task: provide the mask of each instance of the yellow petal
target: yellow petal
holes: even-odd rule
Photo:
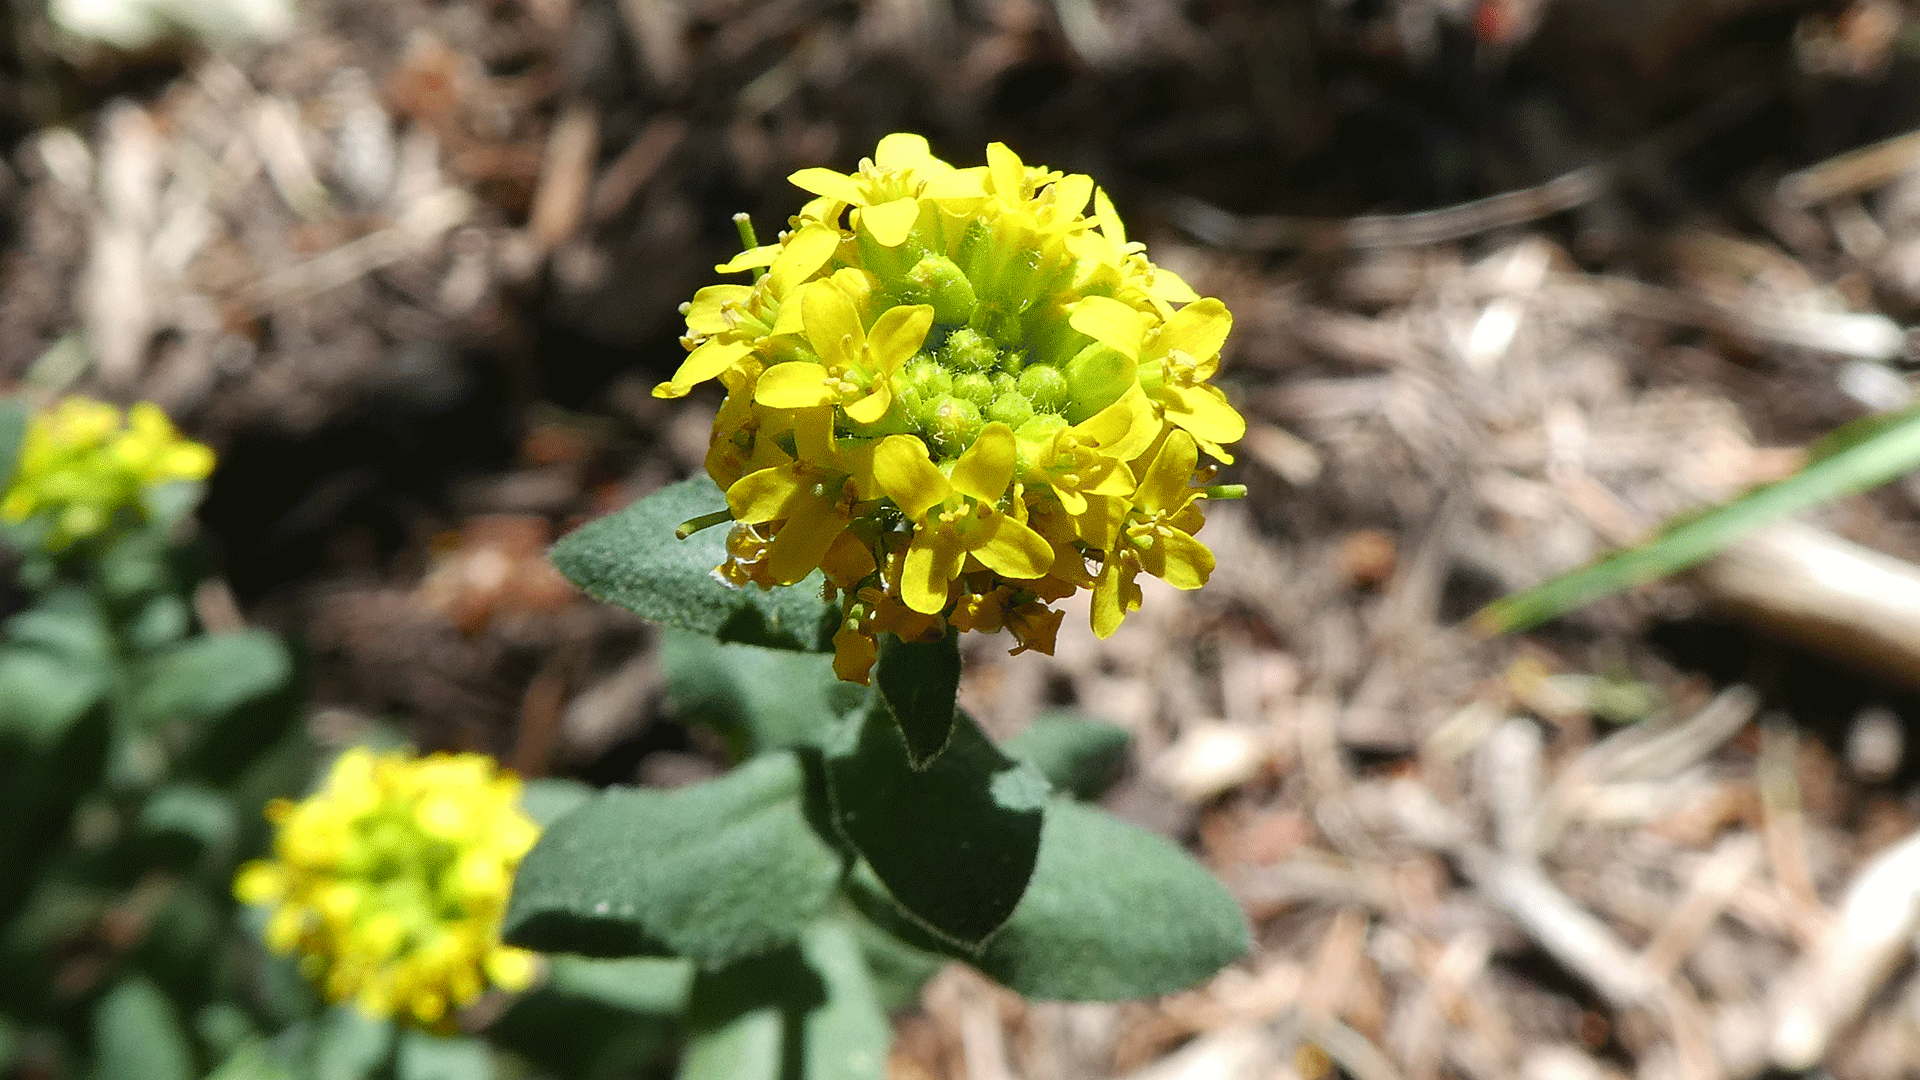
[[[691,333],[706,336],[722,333],[732,328],[722,313],[728,303],[743,303],[753,294],[750,286],[728,284],[708,286],[697,291],[687,310],[686,325]]]
[[[1121,461],[1130,461],[1146,451],[1158,437],[1164,426],[1154,412],[1152,404],[1136,382],[1116,401],[1073,428],[1074,435],[1095,446],[1104,454]]]
[[[857,182],[848,176],[829,169],[816,167],[799,170],[789,175],[788,181],[805,191],[853,205],[865,204],[866,197]]]
[[[753,525],[788,517],[788,504],[805,488],[793,467],[782,466],[760,470],[742,478],[729,487],[726,494],[729,507],[736,520]]]
[[[984,183],[987,173],[986,168],[977,166],[929,177],[921,190],[921,197],[942,203],[960,202],[966,200],[984,198],[986,194]]]
[[[855,401],[844,405],[844,411],[847,417],[856,424],[875,424],[885,417],[892,405],[893,398],[889,377],[882,372],[875,380],[869,392]]]
[[[1005,577],[1016,579],[1035,579],[1046,575],[1054,563],[1054,550],[1041,535],[1008,515],[996,513],[987,543],[973,549],[971,554],[988,568]]]
[[[828,550],[846,527],[848,519],[837,501],[830,497],[818,497],[809,495],[790,502],[792,512],[775,536],[769,548],[768,569],[774,580],[782,584],[793,584],[820,566]]]
[[[716,273],[734,273],[772,265],[782,253],[782,247],[778,244],[760,246],[738,254],[728,261],[715,267]]]
[[[1112,202],[1103,189],[1096,187],[1094,193],[1095,218],[1103,234],[1116,248],[1127,243],[1124,226]]]
[[[1094,186],[1092,178],[1084,174],[1069,174],[1052,185],[1057,217],[1061,221],[1069,220],[1078,215],[1086,206]]]
[[[1072,305],[1068,322],[1072,328],[1134,360],[1139,360],[1143,336],[1150,320],[1148,316],[1111,297],[1089,296]]]
[[[889,373],[896,371],[919,350],[924,343],[933,323],[934,309],[930,304],[891,307],[877,319],[868,335],[868,352],[877,371]]]
[[[874,158],[875,163],[886,168],[897,169],[922,167],[930,163],[945,164],[932,155],[928,141],[922,136],[915,133],[898,132],[886,135],[878,143]]]
[[[1204,361],[1217,355],[1226,341],[1232,326],[1232,316],[1220,299],[1209,297],[1188,304],[1178,310],[1162,327],[1153,347],[1154,356],[1163,356],[1175,350],[1183,351],[1198,360]]]
[[[784,298],[796,287],[822,268],[838,249],[841,240],[839,230],[827,225],[809,225],[789,236],[778,257],[771,266],[765,283],[776,298]]]
[[[1012,480],[1017,456],[1017,445],[1011,428],[1004,423],[995,422],[985,425],[974,443],[965,450],[955,464],[950,477],[953,488],[982,501],[995,502],[1005,493]]]
[[[833,434],[833,409],[826,407],[813,407],[793,413],[793,435],[797,458],[828,470],[840,470],[841,456]]]
[[[859,211],[859,222],[878,243],[887,248],[898,247],[910,234],[919,216],[919,202],[916,198],[906,197],[867,207]]]
[[[1190,498],[1189,485],[1197,463],[1197,450],[1192,436],[1182,430],[1174,429],[1169,434],[1149,466],[1135,494],[1135,504],[1148,513],[1171,511]]]
[[[1190,387],[1162,386],[1158,391],[1168,421],[1189,432],[1197,439],[1210,443],[1230,443],[1240,440],[1246,433],[1246,421],[1227,401],[1222,391],[1210,384]]]
[[[1174,530],[1165,530],[1156,534],[1156,543],[1141,555],[1142,561],[1149,572],[1177,588],[1185,590],[1198,589],[1206,583],[1215,565],[1214,556],[1206,546],[1186,533]]]
[[[872,468],[874,481],[910,521],[919,522],[934,507],[944,502],[952,490],[947,478],[932,464],[925,444],[917,436],[891,435],[881,440],[874,448]]]
[[[945,531],[922,526],[914,535],[903,563],[901,594],[910,609],[925,614],[937,614],[945,607],[951,582],[959,573],[964,555],[952,536]]]
[[[1091,627],[1097,638],[1109,638],[1118,628],[1127,612],[1124,595],[1126,586],[1132,582],[1123,580],[1124,570],[1117,559],[1109,558],[1100,570],[1093,591],[1090,613]]]
[[[820,282],[809,285],[800,296],[807,339],[827,366],[835,370],[843,370],[855,364],[865,339],[858,312],[851,300],[830,282]]]
[[[691,353],[669,381],[656,386],[653,392],[654,397],[673,398],[682,397],[695,385],[716,377],[752,352],[752,345],[746,342],[712,339],[702,344]]]
[[[754,400],[759,404],[771,408],[803,408],[833,403],[835,397],[828,385],[829,372],[823,365],[804,361],[792,361],[768,367],[756,384]]]
[[[993,183],[994,193],[1004,200],[1011,201],[1021,199],[1024,193],[1025,167],[1018,155],[1003,143],[993,141],[986,149],[987,167]]]

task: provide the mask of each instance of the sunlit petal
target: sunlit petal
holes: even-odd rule
[[[829,373],[823,365],[804,361],[793,361],[776,365],[763,372],[755,387],[755,402],[771,408],[802,408],[833,403],[834,396],[828,384]]]
[[[1144,335],[1149,323],[1149,316],[1112,297],[1089,296],[1072,305],[1069,318],[1072,328],[1117,351],[1129,359],[1138,360]]]

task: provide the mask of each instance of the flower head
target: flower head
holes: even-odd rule
[[[274,856],[242,866],[233,885],[238,900],[270,908],[266,943],[277,952],[298,954],[303,971],[331,1001],[349,1002],[371,1017],[396,1016],[424,1026],[442,1025],[452,1009],[472,1002],[489,983],[507,989],[524,989],[534,974],[533,954],[500,943],[499,932],[515,870],[537,838],[538,829],[519,807],[521,781],[478,754],[434,754],[421,759],[404,752],[377,755],[358,747],[339,756],[319,791],[301,802],[275,801],[266,811],[275,828]]]
[[[686,307],[688,359],[655,395],[674,398],[715,377],[727,387],[706,460],[736,522],[721,577],[734,583],[793,584],[818,567],[843,605],[834,666],[842,678],[865,682],[880,631],[918,640],[951,629],[1011,630],[1021,647],[1050,651],[1061,616],[1050,604],[1084,587],[1095,592],[1093,630],[1106,637],[1137,603],[1140,572],[1195,589],[1211,571],[1212,557],[1196,539],[1204,500],[1230,490],[1197,486],[1214,470],[1198,454],[1231,463],[1226,446],[1243,436],[1246,423],[1211,382],[1233,320],[1225,307],[1149,261],[1091,178],[1028,165],[1001,143],[988,146],[985,165],[959,169],[933,156],[923,137],[894,133],[849,175],[812,167],[789,178],[812,196],[775,244],[756,245],[717,270],[753,272],[754,283],[707,287]]]
[[[204,479],[211,471],[215,460],[211,449],[182,437],[159,407],[149,402],[137,403],[126,410],[85,397],[71,397],[32,418],[20,448],[15,474],[0,501],[0,520],[13,524],[36,522],[43,528],[41,543],[53,552],[107,533],[125,520],[143,516],[143,497],[149,489],[171,482]]]

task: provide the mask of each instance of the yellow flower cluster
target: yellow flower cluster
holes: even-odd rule
[[[210,448],[182,437],[159,407],[149,402],[137,403],[125,411],[107,403],[75,396],[33,417],[20,448],[15,474],[0,501],[0,520],[16,525],[36,519],[44,524],[43,545],[54,552],[108,532],[123,515],[142,515],[142,494],[148,489],[168,482],[204,479],[212,470],[215,458]]]
[[[1204,499],[1237,496],[1239,489],[1209,486],[1201,452],[1225,464],[1246,423],[1210,380],[1232,323],[1226,307],[1149,262],[1091,178],[1027,165],[1004,144],[989,145],[986,166],[959,169],[932,155],[923,137],[894,133],[851,176],[813,167],[790,178],[813,196],[775,244],[751,247],[717,271],[752,271],[754,283],[708,286],[686,306],[688,358],[655,395],[675,398],[716,377],[727,389],[705,461],[735,520],[721,574],[735,584],[790,585],[820,567],[842,604],[834,667],[842,679],[866,682],[881,630],[920,640],[954,629],[1010,630],[1020,647],[1051,652],[1062,614],[1049,605],[1083,587],[1092,590],[1092,630],[1105,638],[1141,600],[1136,578],[1144,572],[1187,590],[1205,583],[1215,560],[1197,539]]]
[[[298,953],[303,971],[332,1002],[350,1002],[371,1017],[398,1016],[425,1026],[441,1025],[452,1009],[472,1002],[488,984],[522,990],[534,976],[534,954],[501,944],[498,934],[517,865],[538,838],[538,828],[519,808],[521,781],[481,754],[436,754],[417,759],[404,752],[378,755],[355,748],[339,756],[320,790],[302,802],[274,801],[266,811],[276,830],[274,858],[243,865],[235,879],[235,897],[246,903],[272,908],[265,939],[277,953]]]

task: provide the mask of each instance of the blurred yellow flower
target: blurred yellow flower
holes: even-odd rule
[[[378,755],[359,747],[339,756],[319,790],[300,802],[277,800],[266,811],[276,830],[273,857],[241,866],[233,887],[238,900],[269,909],[266,942],[276,953],[297,954],[303,971],[330,1001],[350,1003],[371,1017],[393,1017],[427,1027],[443,1026],[452,1010],[472,1002],[489,985],[511,990],[524,989],[534,977],[534,954],[500,943],[499,932],[517,865],[538,838],[538,827],[520,810],[521,781],[482,754],[437,754],[418,759],[405,752]]]
[[[754,273],[755,282],[703,288],[686,307],[688,359],[654,394],[674,398],[716,377],[728,391],[713,429],[707,463],[735,522],[720,577],[736,584],[793,584],[818,567],[842,604],[834,667],[843,679],[866,682],[882,631],[919,641],[954,629],[1009,630],[1020,648],[1051,651],[1061,616],[1050,604],[1085,587],[1094,593],[1092,629],[1106,637],[1138,603],[1140,572],[1196,589],[1212,570],[1212,555],[1196,539],[1205,499],[1238,496],[1240,488],[1203,486],[1215,469],[1199,453],[1225,464],[1246,423],[1211,380],[1233,321],[1225,306],[1151,263],[1092,178],[1028,165],[1003,144],[989,145],[984,166],[958,169],[933,155],[924,137],[892,133],[850,175],[813,167],[789,178],[812,196],[775,243],[760,246],[743,224],[746,252],[716,270]]]
[[[139,520],[144,514],[143,495],[150,489],[170,482],[201,480],[211,473],[215,458],[210,448],[182,437],[159,407],[149,402],[138,402],[126,410],[92,399],[72,396],[33,417],[21,445],[15,473],[0,502],[0,520],[16,525],[32,522],[42,527],[41,545],[54,552],[107,533],[125,519]]]

